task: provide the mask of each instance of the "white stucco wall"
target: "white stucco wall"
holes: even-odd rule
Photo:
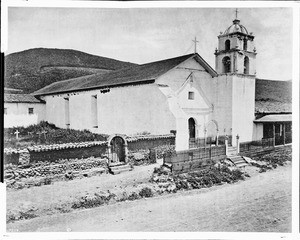
[[[46,96],[43,98],[46,102],[46,120],[49,122],[54,124],[58,127],[62,128],[66,128],[65,115],[65,103],[64,96],[66,97],[66,95],[53,95],[55,96]],[[85,107],[84,106],[84,105],[80,107],[81,108]]]
[[[153,134],[165,134],[170,133],[170,130],[176,130],[176,126],[175,119],[169,109],[167,99],[158,88],[155,84],[148,85],[130,86],[115,88],[111,88],[109,92],[101,94],[100,90],[83,91],[75,94],[69,94],[69,96],[65,94],[45,97],[47,104],[47,120],[59,127],[66,128],[65,117],[66,111],[64,103],[64,97],[69,97],[70,124],[70,128],[82,130],[87,129],[93,132],[99,133],[112,134],[120,133],[121,134],[134,134],[147,131]],[[97,95],[97,110],[98,128],[94,127],[92,112],[92,96]]]
[[[240,135],[240,142],[251,141],[253,136],[253,121],[255,117],[254,113],[255,105],[255,78],[246,76],[242,77],[233,76],[233,86],[232,109],[232,132],[233,136]]]
[[[99,117],[99,132],[106,133],[116,133],[133,134],[146,131],[152,134],[165,134],[170,133],[170,130],[176,130],[176,125],[175,118],[170,111],[166,96],[161,92],[156,84],[133,86],[117,88],[111,88],[109,93],[98,95],[98,106],[100,114]]]
[[[7,110],[7,114],[4,115],[4,126],[5,128],[17,126],[24,126],[24,127],[28,126],[32,124],[36,124],[43,120],[45,120],[46,116],[45,115],[45,111],[46,105],[42,103],[4,103],[4,108],[8,109]],[[33,113],[35,114],[29,114],[28,112],[28,108],[33,108]]]
[[[253,124],[253,140],[261,140],[263,137],[263,124],[261,123],[255,123],[257,124]]]

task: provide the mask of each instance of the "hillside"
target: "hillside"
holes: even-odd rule
[[[256,101],[272,101],[290,103],[292,102],[292,81],[280,81],[260,79],[256,79],[256,88],[255,97]]]
[[[10,54],[5,57],[5,87],[11,88],[22,89],[24,93],[31,93],[54,82],[96,73],[105,73],[108,71],[134,66],[135,64],[108,58],[97,56],[74,50],[58,49],[36,48]]]

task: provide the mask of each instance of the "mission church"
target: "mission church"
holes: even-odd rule
[[[116,70],[103,74],[97,74],[56,82],[33,93],[33,95],[44,102],[45,109],[43,119],[61,128],[86,129],[96,133],[133,135],[138,133],[147,132],[154,134],[176,133],[176,150],[186,150],[193,139],[216,139],[225,135],[234,137],[238,135],[241,142],[256,140],[260,140],[268,134],[271,122],[271,130],[282,132],[291,125],[291,109],[262,111],[259,116],[255,110],[259,103],[255,101],[256,87],[256,51],[254,37],[236,18],[231,26],[218,36],[218,47],[215,51],[215,69],[210,66],[198,53],[190,54],[173,58]],[[275,129],[275,123],[280,126]],[[231,145],[236,145],[234,140]]]

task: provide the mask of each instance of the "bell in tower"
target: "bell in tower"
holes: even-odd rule
[[[236,11],[236,19],[233,20],[233,24],[218,36],[218,48],[215,52],[216,60],[216,70],[218,74],[236,74],[255,75],[256,73],[255,58],[256,60],[256,52],[254,44],[254,36],[252,33],[248,33],[247,29],[242,25],[241,26],[240,21],[237,16],[237,9]]]

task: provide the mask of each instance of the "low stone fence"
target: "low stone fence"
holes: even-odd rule
[[[286,151],[284,150],[288,148],[292,149],[292,145],[290,144],[286,145],[275,146],[269,146],[265,147],[259,146],[248,148],[250,149],[242,148],[240,150],[239,155],[248,157],[252,158],[255,157],[259,157],[263,155],[268,154],[272,152],[281,152]]]
[[[10,148],[5,148],[4,151],[4,156],[3,154],[4,160],[4,164],[15,164],[15,165],[19,163],[20,154],[25,151],[27,152],[26,150],[22,150]]]
[[[92,157],[102,157],[107,156],[108,152],[108,141],[94,141],[92,142],[68,143],[62,144],[42,145],[32,146],[22,150],[7,148],[4,151],[4,164],[13,164],[15,165],[20,164],[21,155],[20,154],[25,151],[29,155],[28,160],[31,163],[42,161],[53,162],[62,159],[76,159]],[[150,152],[150,149],[156,149],[158,157],[162,157],[163,154],[170,149],[174,149],[175,139],[175,135],[171,134],[165,135],[146,135],[128,136],[124,136],[128,144],[129,154],[137,153],[142,152],[139,156],[144,154],[145,163],[149,161],[148,156]],[[143,161],[139,161],[141,165]],[[136,158],[133,155],[132,158]],[[147,151],[146,156],[145,151]]]
[[[226,158],[226,146],[213,146],[208,148],[202,148],[192,149],[185,151],[178,151],[175,153],[164,157],[164,163],[171,164],[171,168],[172,172],[176,173],[180,173],[192,171],[196,169],[203,168],[214,165],[218,161]]]
[[[92,142],[70,143],[64,144],[44,145],[40,145],[32,147],[27,147],[30,155],[30,162],[47,161],[52,162],[61,159],[69,159],[93,157],[99,157],[103,156],[106,152],[107,146],[107,142],[103,141],[96,141]]]

